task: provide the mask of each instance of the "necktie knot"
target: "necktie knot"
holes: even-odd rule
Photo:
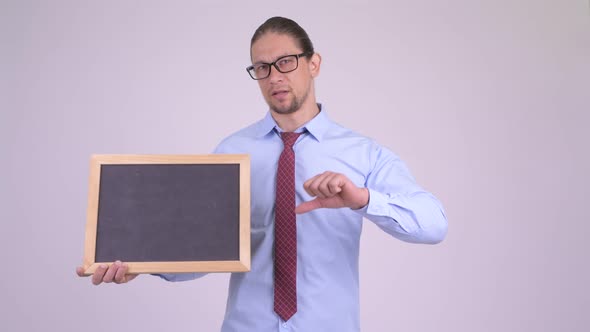
[[[288,132],[283,132],[281,133],[281,137],[282,139],[284,144],[284,148],[292,148],[297,139],[300,135],[300,133]]]

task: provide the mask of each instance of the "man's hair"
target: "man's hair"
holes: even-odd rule
[[[270,18],[257,28],[252,37],[250,47],[266,33],[275,33],[288,35],[295,39],[296,44],[302,49],[302,53],[306,53],[308,58],[314,53],[313,45],[308,35],[304,29],[293,20],[279,16]]]

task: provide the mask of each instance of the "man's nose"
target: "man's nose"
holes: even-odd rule
[[[283,80],[284,74],[277,70],[277,68],[273,65],[271,66],[270,67],[270,72],[269,77],[268,77],[271,82],[279,82]]]

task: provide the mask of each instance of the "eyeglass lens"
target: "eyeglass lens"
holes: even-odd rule
[[[271,65],[274,65],[277,70],[282,73],[285,73],[293,71],[297,69],[298,63],[298,59],[296,55],[288,55],[290,56],[285,56],[278,59],[272,64],[258,64],[253,66],[250,71],[249,71],[253,78],[257,79],[261,79],[270,76]]]

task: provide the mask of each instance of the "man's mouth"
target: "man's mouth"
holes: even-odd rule
[[[272,96],[277,98],[281,99],[285,97],[286,97],[289,92],[288,90],[276,90],[271,93]]]

